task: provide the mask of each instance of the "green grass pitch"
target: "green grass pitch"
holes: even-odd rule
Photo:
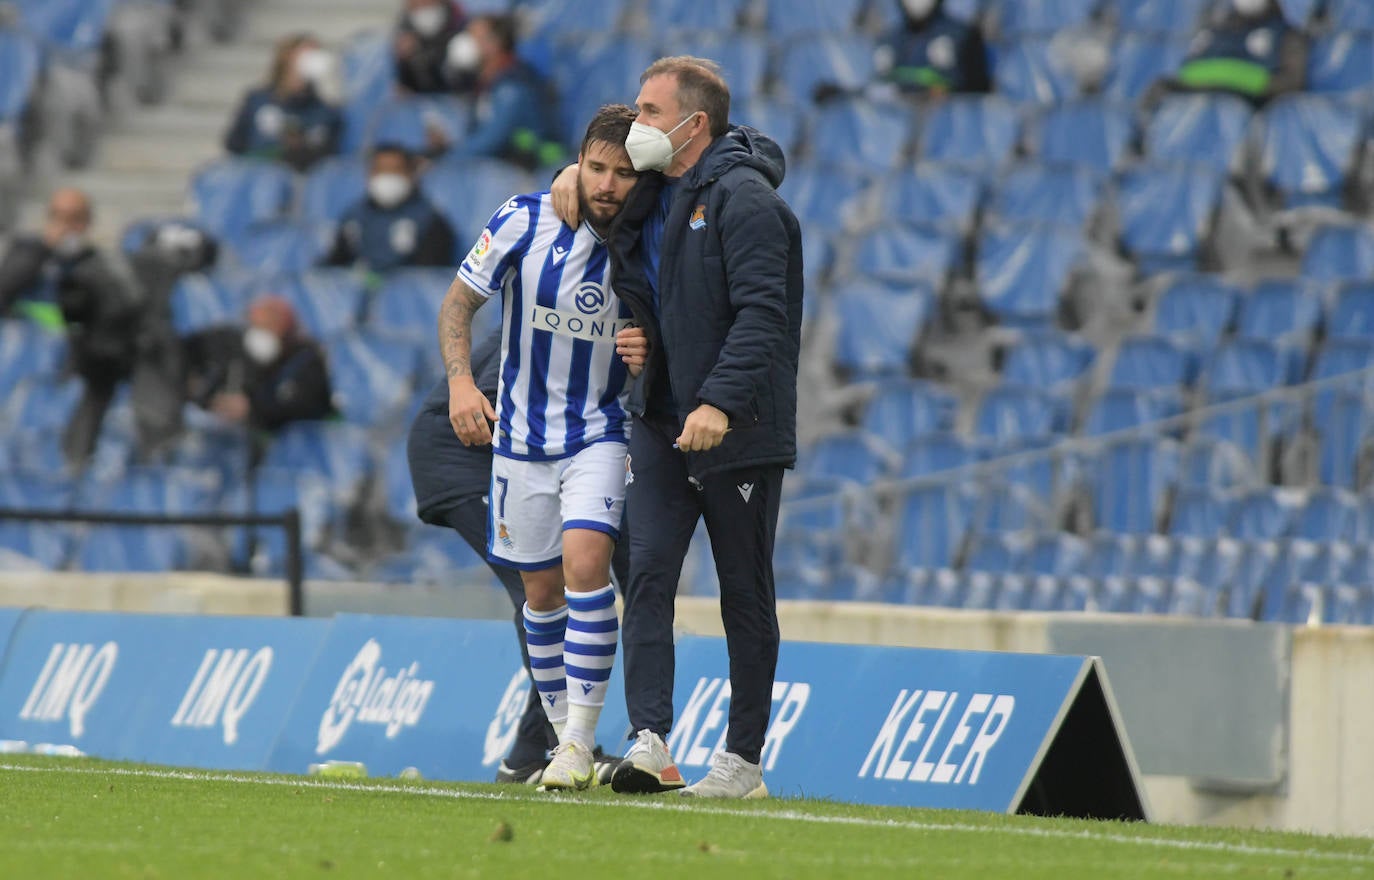
[[[872,807],[791,798],[749,803],[686,802],[670,797],[624,797],[601,789],[578,795],[551,795],[514,787],[373,779],[352,780],[204,772],[30,756],[3,756],[0,773],[0,878],[336,878],[494,878],[745,877],[1040,878],[1301,878],[1374,877],[1374,840],[1232,830],[1011,817],[988,814]]]

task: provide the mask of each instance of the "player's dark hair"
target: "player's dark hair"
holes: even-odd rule
[[[416,168],[418,158],[415,152],[403,143],[392,141],[375,143],[370,152],[370,159],[374,160],[381,155],[390,154],[400,155],[405,161],[408,169],[413,172]]]
[[[487,13],[473,17],[472,22],[480,21],[486,24],[497,44],[508,54],[515,53],[517,34],[517,19],[511,14]]]
[[[649,66],[640,77],[640,85],[652,77],[662,75],[673,75],[677,83],[676,97],[683,113],[706,112],[711,137],[718,137],[724,134],[728,128],[730,108],[730,91],[721,74],[719,64],[708,59],[685,55],[661,58]]]
[[[607,104],[600,107],[588,126],[580,148],[580,153],[585,153],[589,145],[594,141],[605,142],[619,147],[623,147],[637,114],[632,108],[623,104]]]

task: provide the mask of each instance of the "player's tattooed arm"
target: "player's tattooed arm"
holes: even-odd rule
[[[455,279],[442,302],[439,314],[439,344],[447,376],[451,380],[459,376],[471,376],[471,334],[473,314],[487,301],[459,279]]]

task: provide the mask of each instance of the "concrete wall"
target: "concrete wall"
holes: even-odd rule
[[[1156,822],[1264,827],[1374,836],[1374,629],[1334,627],[1303,628],[1292,630],[1287,742],[1287,771],[1281,784],[1259,792],[1252,786],[1231,791],[1217,782],[1166,776],[1146,776],[1146,790]],[[787,640],[1042,653],[1052,650],[1051,624],[1067,619],[1108,624],[1126,619],[1105,615],[1009,614],[842,603],[788,602],[780,608],[782,634]],[[37,573],[0,575],[0,605],[111,611],[283,615],[288,607],[285,585],[278,581],[258,581],[199,574],[145,575],[94,575]],[[359,584],[312,584],[307,586],[307,609],[323,615],[342,610],[500,618],[508,616],[511,608],[501,592],[484,585],[458,585],[449,590]],[[678,624],[683,630],[704,635],[723,635],[716,600],[683,597],[678,602]],[[1186,621],[1160,619],[1161,627],[1187,627]]]

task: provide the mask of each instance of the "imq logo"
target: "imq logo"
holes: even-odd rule
[[[85,718],[99,698],[112,673],[118,657],[118,645],[110,640],[97,647],[93,644],[55,643],[19,714],[21,720],[46,722],[69,721],[71,736],[79,739],[85,732]]]
[[[234,746],[238,739],[239,723],[255,701],[268,676],[274,657],[272,648],[264,646],[252,653],[247,649],[213,649],[207,650],[171,721],[172,726],[204,729],[223,726],[223,743]]]
[[[434,690],[434,681],[419,678],[419,664],[415,661],[389,675],[386,667],[381,665],[382,649],[376,639],[369,639],[345,669],[320,722],[316,753],[322,755],[338,745],[354,722],[383,726],[388,739],[394,738],[405,728],[417,725]]]
[[[725,748],[731,688],[728,678],[703,678],[698,680],[689,699],[673,727],[667,745],[679,766],[706,766],[714,753]],[[775,681],[771,695],[774,706],[760,759],[764,770],[773,770],[786,738],[799,722],[809,700],[811,689],[808,683]]]

